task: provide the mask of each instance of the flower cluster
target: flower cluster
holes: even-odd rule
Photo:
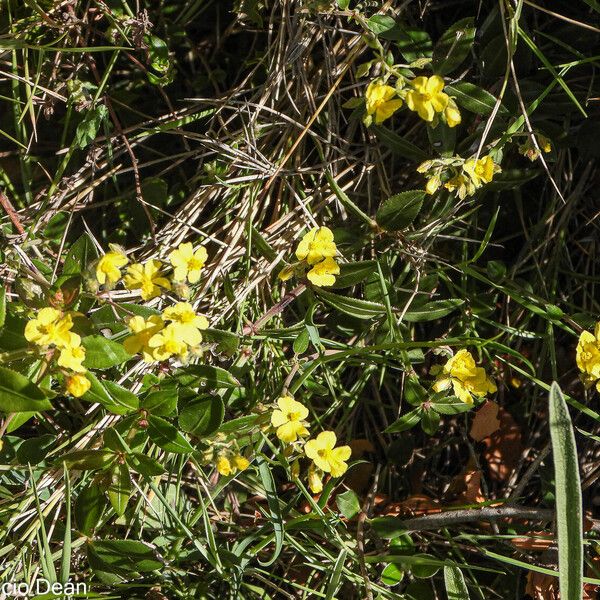
[[[442,120],[450,127],[456,127],[461,121],[461,115],[454,99],[449,96],[444,90],[445,84],[443,78],[437,75],[429,77],[420,76],[408,81],[399,76],[394,87],[381,80],[372,81],[368,86],[365,93],[365,102],[366,114],[363,119],[365,125],[369,126],[372,122],[379,125],[389,118],[406,103],[408,109],[417,113],[421,119],[429,123],[434,127]]]
[[[595,326],[594,334],[588,331],[583,331],[580,335],[576,351],[576,363],[581,372],[582,379],[587,388],[596,385],[596,389],[600,392],[600,321]]]
[[[131,291],[139,290],[141,297],[145,301],[155,298],[177,286],[181,289],[185,289],[186,282],[193,284],[198,282],[203,268],[207,259],[207,250],[202,246],[195,250],[190,242],[181,244],[168,255],[172,274],[170,278],[167,274],[169,266],[154,258],[142,263],[129,264],[129,260],[122,249],[117,246],[111,246],[111,251],[102,256],[97,262],[95,268],[95,277],[98,284],[111,290],[122,279],[124,286]],[[127,265],[126,273],[123,277],[121,269]]]
[[[335,282],[335,276],[341,272],[339,266],[334,257],[338,254],[333,233],[328,227],[315,227],[303,236],[296,250],[296,255],[298,262],[287,266],[279,273],[279,277],[283,282],[289,279],[296,273],[302,273],[310,266],[306,276],[311,283],[319,287],[332,286]]]
[[[306,441],[302,439],[309,436],[309,425],[306,421],[309,411],[303,404],[295,400],[290,396],[281,396],[277,402],[277,408],[271,413],[271,424],[276,430],[277,437],[286,444],[294,444],[306,457],[312,461],[308,471],[308,482],[312,493],[319,493],[323,490],[322,482],[323,474],[327,473],[334,477],[340,477],[348,470],[347,462],[352,454],[349,446],[342,446],[336,447],[337,439],[334,431],[323,431],[316,438]]]
[[[474,195],[477,190],[492,181],[495,174],[502,170],[489,154],[481,158],[472,157],[465,160],[458,156],[446,159],[439,159],[429,160],[422,163],[417,167],[417,172],[426,174],[427,180],[425,191],[429,194],[434,194],[442,185],[449,191],[456,194],[461,200],[468,196]]]
[[[546,153],[550,153],[552,149],[551,141],[545,136],[539,134],[536,136],[537,144],[537,148],[530,136],[528,136],[525,142],[519,145],[518,149],[521,154],[533,162],[540,156],[540,151]]]
[[[432,388],[436,392],[442,392],[452,387],[455,395],[463,402],[469,404],[473,404],[473,396],[481,398],[487,394],[496,392],[497,388],[494,382],[486,373],[485,368],[477,367],[474,358],[468,350],[461,349],[445,363],[444,367],[436,366],[431,369],[431,373],[438,376]]]
[[[244,471],[250,464],[249,460],[240,454],[229,454],[221,453],[216,460],[216,469],[220,475],[225,476],[233,475],[239,471]]]
[[[43,349],[47,349],[52,353],[48,356],[56,357],[56,363],[64,372],[66,380],[66,388],[74,397],[81,397],[90,387],[90,382],[84,375],[86,369],[82,364],[86,357],[85,349],[81,344],[81,337],[72,331],[73,323],[73,312],[64,313],[55,308],[45,307],[40,310],[35,317],[27,322],[24,333],[26,340]]]
[[[132,316],[127,323],[131,333],[124,341],[124,348],[131,354],[142,354],[144,361],[149,362],[164,361],[176,355],[180,360],[185,360],[190,352],[196,354],[200,352],[200,345],[203,340],[201,330],[208,328],[208,320],[202,315],[196,314],[191,304],[187,302],[180,302],[172,306],[166,308],[161,315],[152,315],[147,318],[140,316]]]

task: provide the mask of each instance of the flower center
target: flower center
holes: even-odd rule
[[[203,264],[200,260],[194,257],[193,257],[188,260],[188,270],[198,270],[202,268]]]

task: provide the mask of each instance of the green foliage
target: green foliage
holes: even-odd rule
[[[600,346],[596,273],[598,204],[596,194],[597,2],[589,0],[544,10],[533,3],[482,3],[475,14],[470,2],[392,6],[345,0],[198,2],[8,2],[0,15],[3,60],[0,179],[0,458],[0,534],[4,581],[26,582],[38,573],[52,581],[86,581],[90,597],[245,599],[296,597],[458,600],[531,595],[537,575],[551,577],[567,600],[596,583],[594,534],[581,523],[594,509],[578,473],[594,473]],[[558,553],[532,551],[526,542],[553,539],[556,520]],[[483,523],[482,508],[492,511],[493,529]],[[525,511],[525,516],[500,517],[503,510]]]

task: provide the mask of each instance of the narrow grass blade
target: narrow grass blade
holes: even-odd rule
[[[63,464],[64,470],[65,492],[65,529],[64,533],[59,582],[65,585],[69,580],[72,549],[71,524],[71,484],[67,467]]]
[[[444,578],[448,600],[470,600],[468,590],[462,573],[460,569],[454,566],[444,566]]]
[[[269,566],[275,562],[279,555],[283,547],[284,533],[284,525],[274,480],[268,464],[262,456],[258,456],[256,462],[259,474],[266,496],[271,515],[272,523],[274,530],[275,548],[273,554],[269,560],[265,562],[259,561],[262,566]]]
[[[556,514],[558,538],[560,594],[562,600],[581,600],[583,584],[583,541],[582,518],[582,501],[577,452],[573,428],[565,399],[557,383],[553,382],[550,389],[549,400],[549,411],[550,429],[555,469]]]

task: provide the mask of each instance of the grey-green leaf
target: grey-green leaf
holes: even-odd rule
[[[549,396],[549,421],[555,472],[556,515],[558,539],[560,595],[562,600],[581,600],[583,583],[583,532],[582,499],[577,450],[573,428],[565,399],[558,384],[553,381]]]
[[[441,318],[451,313],[463,304],[464,304],[464,300],[458,299],[446,299],[444,300],[437,300],[430,302],[415,310],[411,311],[410,310],[404,315],[403,320],[407,322],[419,322],[430,321]]]
[[[454,566],[444,566],[444,578],[448,600],[468,600],[470,599],[467,587],[462,573],[460,569]]]
[[[329,305],[343,313],[356,318],[363,319],[371,319],[379,317],[386,313],[386,309],[384,305],[373,302],[347,297],[331,293],[320,289],[315,291],[316,295],[323,300]]]

